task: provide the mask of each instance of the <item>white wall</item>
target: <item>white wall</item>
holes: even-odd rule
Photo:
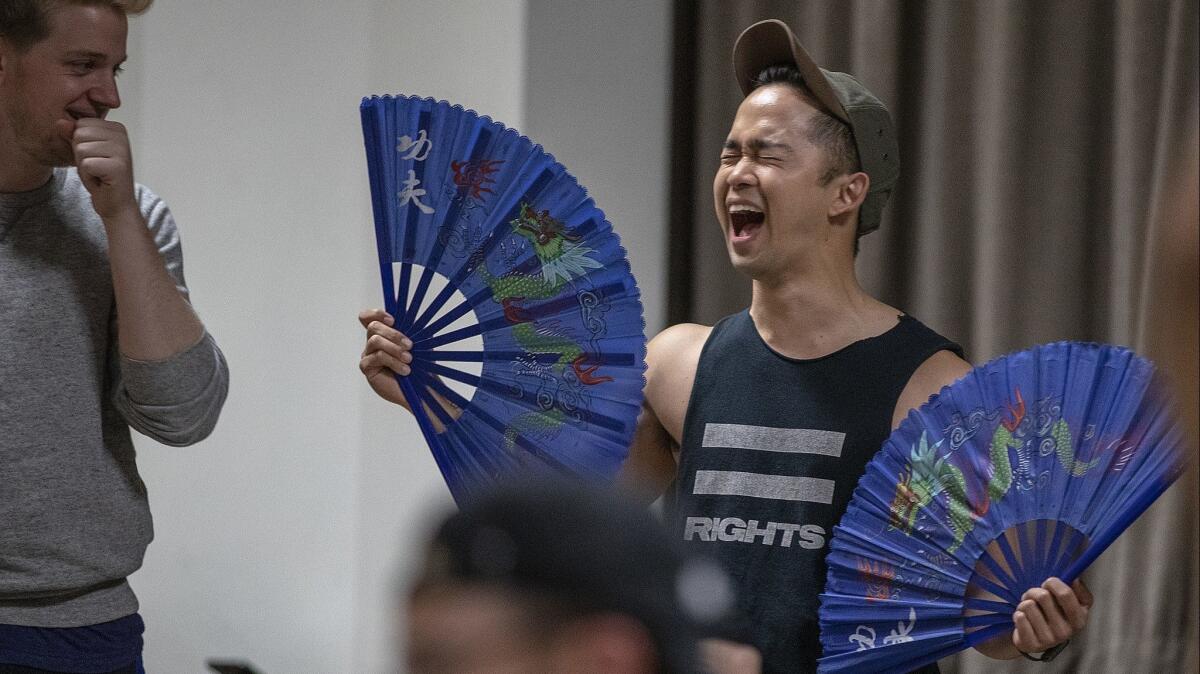
[[[608,0],[602,2],[529,0],[529,40],[527,64],[526,132],[562,162],[589,192],[621,237],[643,296],[648,335],[653,335],[663,328],[666,314],[666,259],[669,183],[669,108],[671,77],[671,15],[668,1]]]
[[[436,520],[454,506],[413,417],[374,396],[366,385],[356,381],[363,416],[359,432],[361,462],[357,485],[360,493],[357,520],[355,638],[355,667],[344,671],[378,673],[393,671],[396,657],[397,580],[409,577],[420,560],[420,550]],[[526,2],[522,1],[456,0],[452,2],[380,2],[375,14],[370,82],[372,92],[416,94],[452,101],[520,129],[525,80],[524,62]],[[364,261],[356,266],[372,289],[359,300],[373,306],[382,306],[373,238],[363,249]],[[373,237],[369,217],[359,222],[369,238]],[[359,202],[369,210],[365,187]],[[353,376],[360,378],[354,363],[346,362]],[[359,161],[356,168],[365,178],[365,161]]]
[[[365,79],[361,38],[368,20],[365,3],[312,3],[308,12],[295,12],[293,2],[162,2],[133,25],[137,34],[129,72],[137,82],[136,99],[127,92],[125,105],[137,112],[131,120],[137,175],[170,202],[182,229],[186,269],[197,309],[225,351],[233,374],[230,395],[216,433],[201,446],[180,451],[142,442],[138,459],[149,489],[158,532],[142,570],[132,578],[147,624],[146,664],[154,672],[201,672],[206,656],[245,655],[274,672],[338,671],[351,656],[355,486],[360,393],[351,372],[357,337],[347,304],[362,295],[363,280],[344,270],[356,267],[367,239],[355,226],[364,221],[355,132],[355,107]]]
[[[429,526],[451,502],[414,422],[370,393],[355,368],[362,340],[355,318],[358,308],[380,304],[369,200],[357,105],[369,93],[415,93],[453,100],[521,129],[553,151],[591,191],[627,242],[645,297],[651,332],[660,327],[665,308],[666,90],[669,43],[636,50],[636,41],[667,35],[667,2],[590,7],[586,2],[387,0],[206,0],[202,2],[161,2],[131,23],[130,62],[121,85],[125,106],[114,116],[130,125],[138,177],[169,201],[180,224],[193,302],[228,357],[233,384],[218,430],[197,447],[178,450],[139,440],[139,464],[149,488],[158,534],[133,582],[147,623],[146,660],[150,672],[200,673],[208,656],[249,658],[266,673],[389,672],[394,666],[395,580],[409,575]],[[566,30],[573,26],[611,34],[620,49]],[[587,85],[589,79],[609,92],[598,99]],[[550,26],[567,34],[533,36]],[[547,95],[558,99],[555,107],[540,105]],[[615,124],[635,114],[639,125]],[[594,110],[610,105],[612,120]]]

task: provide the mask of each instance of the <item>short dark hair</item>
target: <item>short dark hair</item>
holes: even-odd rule
[[[7,41],[19,51],[24,52],[45,38],[49,35],[49,12],[59,6],[71,4],[76,5],[107,5],[130,15],[144,13],[154,0],[0,0],[0,37]]]
[[[817,112],[812,118],[807,131],[808,140],[827,152],[829,163],[820,179],[820,184],[824,185],[837,176],[861,171],[861,166],[851,129],[848,125],[825,110],[810,89],[797,69],[792,65],[780,64],[766,67],[753,79],[752,90],[771,84],[786,84],[796,90]]]
[[[2,0],[0,4],[0,37],[22,52],[46,37],[49,32],[48,20],[44,9],[39,2],[32,0]]]

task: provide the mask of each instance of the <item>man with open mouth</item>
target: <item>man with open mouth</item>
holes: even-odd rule
[[[674,535],[720,559],[734,580],[744,624],[730,625],[707,644],[712,668],[743,671],[758,664],[767,672],[814,672],[819,655],[818,596],[825,585],[828,542],[867,464],[908,411],[969,371],[960,347],[899,310],[871,297],[858,283],[854,265],[859,237],[879,227],[884,206],[899,176],[898,148],[890,114],[882,103],[851,75],[819,69],[784,23],[770,19],[750,26],[737,40],[733,57],[736,79],[745,95],[722,148],[713,187],[715,210],[733,267],[752,279],[751,307],[711,326],[680,324],[663,331],[648,346],[645,406],[623,476],[651,500],[676,485],[667,516]],[[1044,636],[1081,630],[1090,598],[1083,587],[1059,584],[1039,591],[1078,596],[1070,611],[1049,600],[1023,603],[1016,635],[987,643],[979,650],[1002,659],[1051,648],[1063,640]]]

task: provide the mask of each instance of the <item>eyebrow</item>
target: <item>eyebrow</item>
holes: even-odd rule
[[[776,149],[790,152],[791,148],[789,144],[781,142],[755,138],[748,141],[745,145],[747,149],[753,152],[759,152],[763,150]],[[723,149],[732,150],[738,150],[742,148],[742,145],[734,139],[727,139],[723,145]]]
[[[102,52],[87,50],[77,50],[66,53],[65,58],[70,59],[84,58],[104,61],[108,61],[108,55]],[[120,65],[125,63],[128,57],[123,57],[115,64]]]

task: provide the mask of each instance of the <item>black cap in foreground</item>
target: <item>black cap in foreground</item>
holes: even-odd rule
[[[436,533],[424,579],[435,582],[439,579],[497,585],[561,599],[587,612],[619,612],[641,621],[654,640],[668,672],[699,672],[696,650],[697,628],[725,617],[733,601],[726,575],[710,560],[688,558],[647,510],[626,502],[613,493],[576,483],[511,485],[467,504],[462,511],[450,517]]]

